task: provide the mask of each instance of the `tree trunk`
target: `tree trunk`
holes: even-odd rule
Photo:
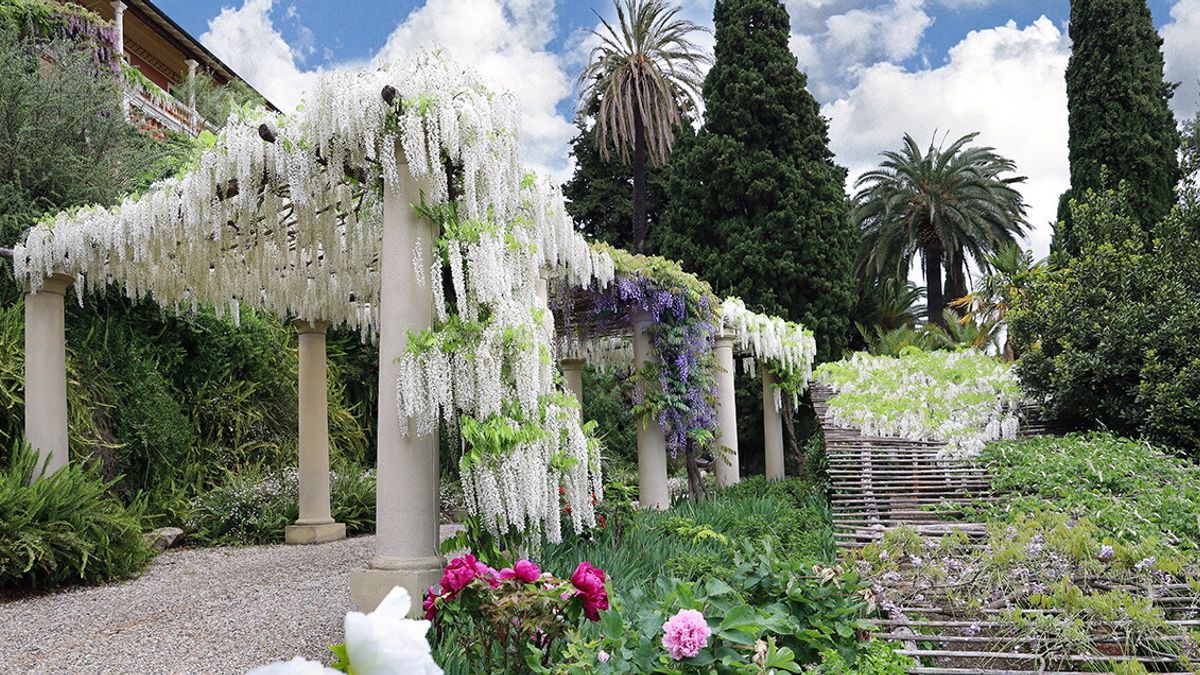
[[[926,245],[924,249],[924,260],[926,280],[927,300],[927,319],[930,324],[937,325],[944,325],[943,316],[945,301],[943,293],[942,280],[943,249],[939,246]]]
[[[705,487],[699,465],[697,448],[691,440],[687,442],[685,454],[689,489],[689,499],[695,503],[707,497],[707,491]]]
[[[643,254],[647,233],[646,198],[646,146],[645,129],[640,115],[634,114],[635,138],[632,170],[633,174],[634,190],[632,208],[632,236],[633,252]]]
[[[794,458],[797,464],[797,471],[796,476],[801,479],[807,479],[806,470],[806,463],[804,455],[797,440],[794,422],[795,412],[789,403],[785,401],[782,413],[784,438],[788,449]]]
[[[944,297],[946,301],[954,301],[964,296],[968,293],[963,250],[959,249],[958,251],[950,253],[947,260],[948,271],[945,286],[946,291]]]

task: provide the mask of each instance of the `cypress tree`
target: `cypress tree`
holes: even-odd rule
[[[740,295],[752,308],[800,322],[815,332],[821,361],[839,358],[846,345],[856,296],[853,275],[855,234],[848,220],[844,169],[835,164],[828,146],[828,127],[788,46],[789,16],[778,0],[717,0],[714,19],[716,34],[715,62],[704,83],[705,124],[696,136],[679,138],[667,181],[667,204],[660,230],[660,252],[709,281],[720,295]]]
[[[1161,38],[1156,31],[1145,0],[1072,0],[1069,33],[1074,45],[1066,74],[1069,116],[1070,190],[1064,195],[1059,211],[1061,225],[1056,235],[1056,248],[1072,256],[1079,251],[1079,243],[1073,239],[1066,205],[1069,199],[1084,199],[1089,189],[1115,188],[1122,180],[1127,183],[1131,209],[1147,228],[1166,216],[1174,202],[1174,190],[1179,179],[1178,151],[1180,139],[1176,123],[1168,105],[1175,86],[1165,83]]]

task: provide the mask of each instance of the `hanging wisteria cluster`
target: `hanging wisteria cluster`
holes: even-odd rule
[[[465,419],[497,429],[535,429],[520,443],[500,443],[495,435],[482,434],[464,456],[463,476],[473,507],[493,529],[527,527],[557,536],[561,484],[576,528],[592,525],[599,484],[599,452],[584,432],[579,413],[555,387],[551,354],[553,323],[540,288],[540,269],[550,268],[567,283],[605,288],[614,276],[613,262],[607,253],[589,247],[566,216],[559,190],[522,173],[517,152],[517,106],[511,96],[495,93],[440,52],[430,52],[407,64],[374,71],[337,71],[325,74],[296,114],[287,118],[262,110],[236,115],[188,170],[110,208],[90,207],[63,213],[31,230],[14,251],[14,272],[36,291],[50,273],[75,274],[78,294],[118,282],[132,299],[149,298],[178,311],[252,304],[278,315],[350,325],[369,337],[376,335],[382,217],[381,183],[395,189],[409,175],[423,184],[421,212],[439,225],[438,260],[422,260],[414,250],[415,277],[429,287],[436,304],[436,326],[410,338],[397,389],[399,414],[413,418],[419,433],[432,433],[441,418],[456,427]]]
[[[643,321],[657,358],[639,367],[634,412],[639,416],[656,419],[663,430],[668,451],[675,456],[685,451],[690,441],[698,449],[708,448],[718,433],[714,406],[716,395],[716,366],[714,341],[719,321],[718,303],[707,284],[682,271],[678,265],[665,259],[636,255],[602,246],[597,247],[612,256],[617,268],[616,280],[606,289],[594,289],[590,310],[594,319],[581,325],[591,327],[619,324],[628,327]]]
[[[790,395],[793,407],[798,406],[799,398],[807,388],[812,375],[812,367],[816,353],[816,345],[813,333],[799,324],[774,316],[764,315],[750,311],[739,297],[731,297],[724,300],[721,306],[721,333],[732,332],[738,336],[741,350],[750,353],[752,361],[770,370],[777,380],[775,402],[777,410],[781,407],[781,391]]]
[[[632,340],[627,336],[608,336],[586,339],[582,339],[577,336],[568,334],[558,334],[557,353],[560,360],[574,359],[586,362],[595,369],[604,372],[623,374],[631,372],[635,366],[636,362]]]
[[[439,225],[438,257],[427,270],[435,301],[436,326],[411,338],[401,362],[396,397],[401,416],[415,420],[417,434],[433,433],[440,423],[453,433],[461,432],[464,450],[459,469],[469,510],[495,535],[531,530],[555,541],[560,540],[560,498],[566,502],[575,531],[595,525],[594,501],[602,497],[598,446],[585,432],[575,398],[562,395],[555,387],[554,322],[547,305],[542,270],[553,265],[563,279],[604,287],[613,281],[613,262],[605,253],[591,249],[573,229],[561,206],[561,194],[529,176],[519,188],[518,208],[503,220],[493,208],[486,220],[469,219],[450,203],[422,210]]]
[[[893,436],[911,439],[945,441],[945,454],[956,457],[977,455],[988,441],[1015,438],[1019,427],[1018,411],[1022,394],[1017,376],[1009,366],[978,350],[924,352],[912,350],[898,357],[878,356],[858,352],[846,360],[821,365],[815,372],[816,380],[829,386],[836,393],[829,401],[829,416],[836,425],[861,428],[863,435]]]

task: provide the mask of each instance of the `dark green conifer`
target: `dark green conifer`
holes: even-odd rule
[[[848,221],[844,169],[835,164],[828,146],[828,127],[788,46],[789,18],[784,6],[775,0],[717,0],[714,19],[716,31],[715,62],[704,83],[705,124],[696,136],[679,138],[667,183],[667,205],[660,230],[659,251],[710,282],[719,295],[739,295],[754,309],[801,322],[816,333],[820,360],[839,359],[846,344],[855,297],[853,273],[855,234]]]
[[[1131,209],[1147,229],[1164,217],[1174,204],[1174,190],[1179,179],[1178,151],[1180,140],[1176,122],[1168,105],[1175,86],[1165,82],[1161,38],[1156,31],[1145,0],[1072,0],[1069,32],[1074,45],[1066,75],[1069,115],[1071,185],[1059,209],[1061,223],[1056,234],[1056,249],[1074,256],[1081,246],[1074,239],[1066,206],[1068,199],[1087,200],[1087,191],[1115,188],[1124,180]]]

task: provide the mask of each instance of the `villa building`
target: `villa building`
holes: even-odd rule
[[[177,132],[195,135],[212,127],[212,123],[197,111],[194,91],[181,100],[173,94],[198,75],[206,76],[218,85],[227,85],[235,81],[247,84],[236,73],[152,2],[148,0],[69,0],[74,4],[84,7],[115,26],[117,44],[126,64],[124,105],[130,120],[148,133],[160,135],[166,132]]]

